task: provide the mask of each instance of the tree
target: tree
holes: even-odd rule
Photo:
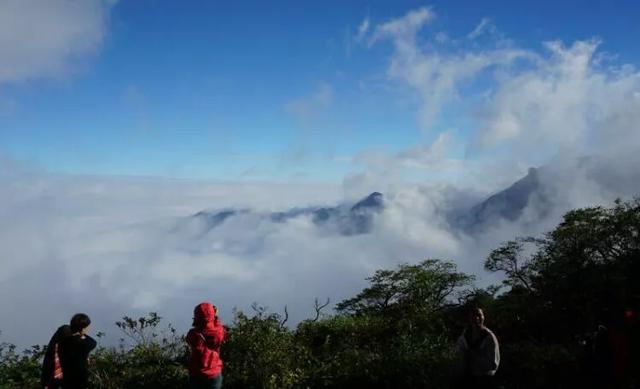
[[[485,269],[492,272],[503,271],[507,277],[503,282],[504,284],[514,288],[522,287],[532,292],[532,279],[534,272],[530,258],[523,258],[522,254],[527,244],[538,244],[542,241],[531,237],[523,238],[519,237],[514,240],[507,241],[498,248],[493,250],[489,255],[485,262]]]
[[[414,264],[402,264],[392,270],[378,270],[369,279],[370,285],[353,298],[345,300],[337,305],[338,315],[318,321],[306,321],[299,326],[296,336],[308,348],[313,359],[310,387],[357,387],[362,386],[386,388],[417,388],[427,386],[437,388],[447,386],[449,366],[452,360],[452,340],[447,337],[443,319],[447,316],[445,308],[455,305],[454,296],[472,281],[473,277],[457,271],[455,264],[435,259],[430,259]]]
[[[620,320],[624,309],[640,310],[640,285],[637,281],[640,276],[640,199],[627,202],[618,200],[610,207],[593,207],[571,210],[565,214],[560,224],[541,239],[521,238],[506,242],[490,254],[485,264],[487,271],[505,271],[505,283],[513,288],[496,298],[492,309],[500,314],[495,317],[495,328],[503,340],[505,360],[519,360],[518,364],[502,370],[502,377],[509,381],[525,380],[531,388],[542,383],[556,382],[561,388],[577,384],[572,378],[578,375],[588,377],[589,369],[581,365],[581,358],[587,361],[590,350],[587,346],[598,325],[614,326]]]
[[[473,277],[457,271],[456,264],[435,259],[428,259],[414,265],[401,264],[397,270],[379,270],[371,277],[367,279],[372,283],[355,297],[343,301],[337,305],[338,312],[356,314],[370,313],[374,312],[393,315],[401,314],[405,316],[411,313],[417,313],[429,315],[438,311],[447,305],[447,301],[457,289],[468,285],[472,282]]]
[[[225,387],[234,388],[287,388],[296,387],[299,382],[304,379],[305,367],[304,349],[299,348],[295,343],[292,331],[284,325],[286,320],[276,313],[268,313],[265,307],[253,303],[254,316],[249,316],[241,311],[236,311],[234,320],[228,332],[228,336],[222,346],[222,358],[225,362]]]

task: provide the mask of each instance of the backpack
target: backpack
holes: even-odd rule
[[[54,362],[53,379],[56,380],[62,380],[63,376],[63,373],[60,361],[58,349],[60,343],[56,343],[54,347]]]
[[[49,343],[47,352],[43,361],[41,381],[42,386],[46,389],[50,388],[50,384],[57,381],[58,382],[63,379],[63,372],[59,353],[60,341],[64,339],[68,335],[69,331],[68,326],[61,326],[56,332]]]

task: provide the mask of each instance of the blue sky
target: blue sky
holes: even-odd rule
[[[444,105],[426,130],[419,113],[432,102],[401,77],[389,76],[390,61],[394,58],[393,39],[374,39],[375,27],[425,7],[435,16],[418,31],[420,44],[431,45],[437,35],[443,42],[432,51],[444,56],[448,53],[479,53],[502,46],[542,52],[542,42],[559,40],[569,46],[575,41],[600,38],[599,53],[608,53],[608,61],[618,64],[638,64],[640,56],[636,40],[640,35],[640,2],[543,1],[526,3],[503,1],[347,1],[299,2],[125,1],[101,3],[97,9],[86,13],[86,30],[96,38],[90,42],[79,42],[73,33],[66,41],[39,57],[45,63],[48,55],[57,55],[62,67],[50,72],[37,67],[23,77],[0,77],[0,154],[51,172],[90,174],[162,176],[220,180],[340,181],[345,175],[363,170],[362,155],[379,152],[394,156],[416,147],[432,145],[441,133],[450,131],[457,145],[446,150],[447,157],[472,159],[477,156],[468,150],[478,123],[473,119],[476,101],[493,88],[493,73],[481,71],[455,89],[455,101]],[[454,41],[467,37],[483,20],[488,21],[484,36],[462,43]],[[359,39],[358,30],[366,19],[371,26]],[[38,13],[24,18],[38,26]],[[420,174],[423,178],[434,174],[432,170]],[[75,53],[77,43],[87,46]],[[22,43],[17,33],[12,42]]]

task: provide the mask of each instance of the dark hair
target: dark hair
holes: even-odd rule
[[[91,322],[89,316],[83,313],[77,313],[71,318],[70,323],[71,331],[74,333],[78,332],[85,328],[89,326]]]
[[[474,314],[478,312],[479,311],[484,311],[483,307],[481,305],[477,304],[474,303],[467,306],[466,309],[467,314]]]

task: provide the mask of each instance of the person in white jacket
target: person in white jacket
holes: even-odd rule
[[[482,389],[493,387],[493,378],[499,366],[500,360],[499,344],[495,334],[484,325],[484,313],[482,309],[474,306],[469,310],[468,315],[469,325],[463,332],[457,341],[456,348],[459,359],[457,375],[456,379],[458,388]]]

